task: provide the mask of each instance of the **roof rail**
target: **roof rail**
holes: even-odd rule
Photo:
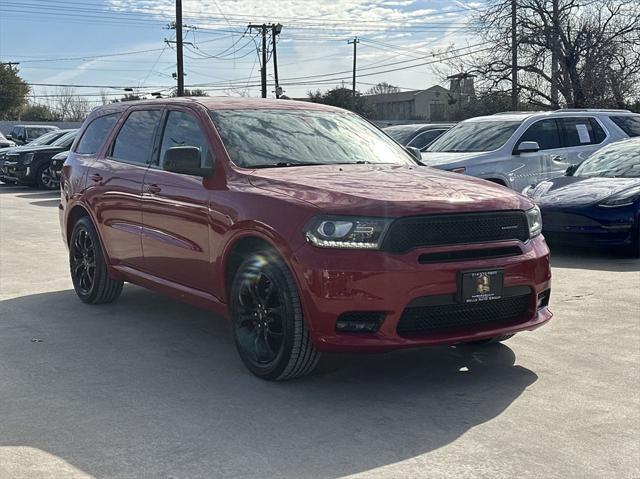
[[[513,114],[533,114],[541,112],[539,111],[501,111],[503,112],[498,112],[491,115]]]
[[[629,109],[623,109],[591,108],[564,108],[562,109],[553,110],[556,112],[619,112],[632,113]]]

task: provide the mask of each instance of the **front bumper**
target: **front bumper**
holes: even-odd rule
[[[0,176],[12,181],[17,181],[21,182],[30,181],[31,177],[31,166],[26,166],[21,163],[14,161],[4,160],[0,166]]]
[[[352,351],[373,352],[437,344],[452,344],[499,336],[526,330],[533,330],[547,322],[552,315],[547,307],[537,308],[537,295],[550,289],[549,249],[541,235],[524,244],[517,240],[488,244],[422,248],[403,254],[394,254],[378,251],[350,251],[321,249],[306,245],[297,251],[291,264],[299,284],[303,309],[312,340],[319,351]],[[527,311],[507,324],[489,323],[485,325],[465,326],[421,334],[402,335],[396,330],[406,306],[420,298],[448,296],[453,298],[458,288],[458,275],[459,271],[503,269],[505,288],[528,287],[531,293]],[[422,264],[417,260],[425,253],[463,252],[473,248],[518,247],[521,254],[504,257],[462,260],[436,263]],[[368,333],[336,332],[336,324],[339,317],[347,312],[384,312],[384,320],[376,332]]]
[[[587,246],[629,246],[633,244],[638,227],[638,202],[634,204],[617,208],[605,208],[594,206],[579,208],[566,208],[562,209],[542,208],[543,234],[552,243],[560,243]]]

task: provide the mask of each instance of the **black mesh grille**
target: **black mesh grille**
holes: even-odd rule
[[[415,334],[425,334],[458,329],[487,328],[501,324],[512,323],[523,320],[524,315],[530,310],[532,304],[531,291],[527,294],[508,297],[497,300],[468,304],[455,303],[412,306],[411,304],[405,309],[397,326],[397,333],[402,336],[409,336]],[[439,299],[439,297],[432,298],[420,298],[417,302],[421,299]]]
[[[417,247],[498,241],[516,239],[523,241],[529,240],[529,229],[525,213],[521,211],[503,211],[486,213],[468,213],[448,215],[437,215],[403,218],[397,220],[390,226],[383,245],[383,249],[394,252],[404,252]]]

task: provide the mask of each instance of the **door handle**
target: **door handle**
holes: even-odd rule
[[[103,177],[99,174],[97,173],[93,173],[95,174],[90,175],[90,179],[95,182],[99,182],[102,181]]]
[[[555,156],[550,159],[555,162],[560,162],[564,163],[566,160],[564,157],[560,156]]]
[[[162,188],[155,184],[149,184],[144,186],[144,192],[151,194],[156,194],[160,192]]]

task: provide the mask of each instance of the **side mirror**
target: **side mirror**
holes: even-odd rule
[[[571,165],[566,169],[565,174],[565,176],[573,176],[575,172],[578,168],[578,165]]]
[[[6,137],[6,139],[11,140],[13,140],[13,138],[11,134],[7,134]]]
[[[537,142],[533,141],[522,141],[518,146],[516,150],[517,155],[518,154],[523,153],[534,153],[540,150],[539,144]]]
[[[163,169],[170,172],[205,177],[210,176],[212,172],[212,168],[201,168],[201,153],[199,148],[192,146],[178,146],[172,147],[166,150],[163,160]]]
[[[414,159],[418,161],[419,164],[422,164],[422,157],[421,153],[419,149],[415,147],[408,146],[406,149],[410,155],[414,157]]]

